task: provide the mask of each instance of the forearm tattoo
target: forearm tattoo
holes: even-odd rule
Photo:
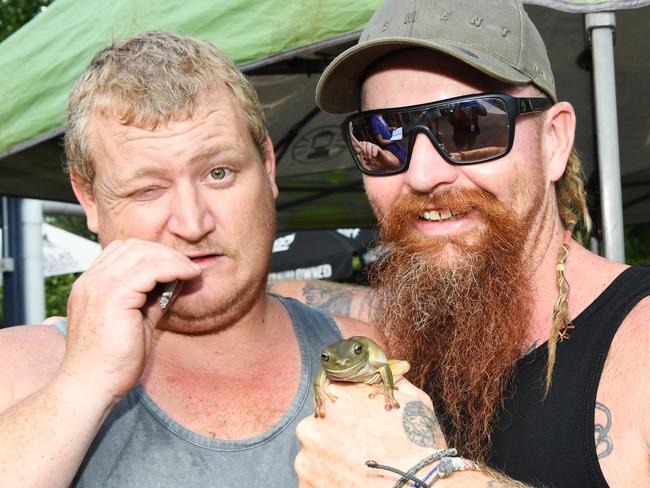
[[[326,311],[332,314],[342,316],[350,316],[352,300],[352,295],[348,290],[340,288],[335,285],[321,284],[307,283],[304,287],[302,291],[305,298],[306,304]]]
[[[410,401],[404,406],[402,419],[405,433],[411,442],[421,447],[439,449],[445,445],[445,440],[439,423],[434,411],[430,407],[419,401]],[[489,479],[485,481],[485,488],[533,488],[533,487],[510,478],[497,471],[483,465],[479,468]]]
[[[410,441],[417,445],[422,447],[439,448],[444,446],[444,437],[435,413],[430,407],[419,401],[410,401],[405,406],[403,410],[403,427],[406,434]]]
[[[602,403],[596,401],[595,422],[595,440],[598,459],[602,459],[610,455],[613,450],[613,444],[612,440],[609,436],[609,431],[611,427],[612,420],[611,413],[607,407]]]

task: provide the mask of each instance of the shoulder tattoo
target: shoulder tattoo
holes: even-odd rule
[[[598,459],[602,459],[610,455],[613,450],[613,444],[612,440],[609,436],[609,431],[611,427],[612,419],[610,410],[602,403],[596,401],[595,412],[595,440]]]
[[[307,283],[303,288],[302,292],[305,299],[306,304],[326,311],[332,314],[342,316],[350,316],[352,300],[352,294],[347,290],[332,284],[318,283]]]
[[[420,401],[410,401],[405,406],[403,412],[403,428],[409,440],[418,446],[436,448],[444,445],[444,438],[437,417],[432,409]]]

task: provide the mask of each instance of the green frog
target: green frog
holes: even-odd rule
[[[338,398],[326,390],[330,381],[360,382],[372,385],[383,384],[377,387],[379,391],[369,395],[372,399],[378,392],[383,392],[386,410],[399,408],[399,404],[394,397],[393,390],[398,389],[393,384],[410,369],[409,362],[402,360],[388,360],[384,351],[379,345],[369,338],[361,336],[355,336],[330,345],[325,348],[321,355],[321,366],[313,382],[315,401],[315,417],[325,418],[324,397],[327,396],[333,403]]]

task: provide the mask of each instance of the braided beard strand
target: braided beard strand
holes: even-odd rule
[[[370,278],[375,294],[373,322],[382,326],[391,357],[406,359],[412,364],[409,379],[432,396],[451,446],[459,448],[465,456],[483,461],[490,444],[490,434],[505,390],[516,362],[524,350],[526,329],[524,325],[530,316],[532,296],[524,254],[525,245],[536,205],[531,205],[531,215],[521,219],[487,192],[455,190],[435,197],[403,196],[381,223],[381,243],[387,251],[373,268]],[[449,238],[428,237],[405,226],[415,221],[427,205],[450,209],[454,213],[472,211],[478,214],[485,226],[475,234]]]

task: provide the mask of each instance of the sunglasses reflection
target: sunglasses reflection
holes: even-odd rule
[[[506,153],[512,136],[510,125],[511,114],[504,99],[505,95],[479,99],[467,99],[415,108],[394,109],[384,112],[361,114],[348,122],[349,145],[361,170],[372,174],[392,174],[406,169],[413,145],[411,138],[422,132],[426,135],[439,152],[450,164],[466,164],[483,162],[500,157]]]
[[[382,136],[371,139],[376,142],[372,142],[370,137],[362,135],[357,136],[362,140],[360,141],[355,135],[355,131],[353,125],[353,121],[349,122],[349,133],[351,146],[357,159],[365,169],[370,171],[377,170],[397,170],[402,166],[406,158],[406,149],[402,147],[399,143],[391,142],[390,137],[399,128],[390,129],[388,125],[382,119],[378,124],[382,124],[391,135],[387,140]],[[383,135],[388,135],[385,131]],[[401,135],[401,127],[399,131]]]

